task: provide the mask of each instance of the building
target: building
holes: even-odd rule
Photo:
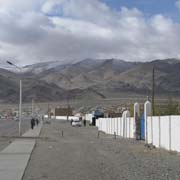
[[[66,107],[68,108],[55,108],[54,115],[57,116],[68,116],[66,115],[70,116],[73,116],[73,111],[71,107]]]

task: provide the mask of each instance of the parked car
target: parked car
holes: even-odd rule
[[[81,127],[82,126],[82,122],[78,119],[76,119],[72,121],[71,125],[74,127]]]
[[[19,121],[19,117],[15,116],[14,119],[15,121]]]

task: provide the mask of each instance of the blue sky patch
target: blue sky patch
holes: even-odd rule
[[[178,9],[175,4],[178,1],[176,0],[102,0],[100,1],[104,2],[113,9],[120,10],[122,6],[124,6],[128,8],[137,8],[144,13],[145,16],[152,16],[156,14],[162,14],[165,16],[167,16],[175,20],[175,21],[179,21],[180,17],[180,13]]]

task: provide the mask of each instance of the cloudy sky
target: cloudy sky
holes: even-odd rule
[[[170,57],[180,58],[180,0],[0,0],[0,63],[3,64],[6,60],[10,60],[20,65],[24,65],[38,62],[56,60],[62,61],[67,60],[78,60],[86,58],[117,58],[132,61],[149,61],[155,59],[172,58]]]

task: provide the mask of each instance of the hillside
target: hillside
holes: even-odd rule
[[[90,59],[86,59],[82,61],[75,61],[70,63],[62,62],[50,62],[34,64],[24,67],[23,74],[17,74],[8,70],[0,69],[0,98],[1,102],[18,102],[19,84],[20,75],[23,79],[23,101],[27,102],[33,99],[43,102],[50,101],[57,101],[71,99],[102,99],[120,96],[122,93],[131,94],[139,94],[143,96],[149,95],[151,90],[152,72],[152,68],[155,67],[155,86],[157,94],[171,94],[176,96],[180,96],[180,61],[176,59],[157,60],[150,62],[142,63],[138,62],[134,63],[115,59],[104,59],[100,60]]]

